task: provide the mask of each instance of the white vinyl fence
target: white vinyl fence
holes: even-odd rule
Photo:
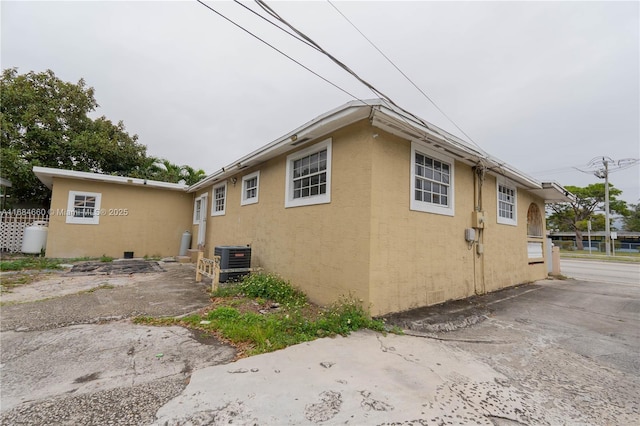
[[[15,209],[11,210],[0,211],[0,251],[11,252],[20,252],[22,248],[24,229],[35,221],[42,221],[49,222],[49,217],[48,212],[44,209]]]

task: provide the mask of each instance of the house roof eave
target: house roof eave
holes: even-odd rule
[[[378,128],[406,139],[422,141],[436,150],[441,151],[457,160],[472,166],[482,163],[494,176],[504,176],[528,189],[542,189],[541,183],[498,159],[481,150],[470,145],[461,139],[430,123],[423,123],[414,118],[386,106],[382,106],[372,112],[372,124]]]
[[[529,190],[539,191],[543,194],[552,195],[550,199],[564,199],[564,190],[545,188],[542,183],[452,134],[402,109],[380,99],[373,99],[361,101],[351,101],[321,115],[295,129],[281,137],[211,174],[204,179],[188,188],[189,192],[197,191],[237,174],[240,170],[256,165],[282,154],[289,152],[304,144],[367,117],[373,126],[408,140],[420,140],[456,159],[471,166],[481,164],[486,167],[489,173],[496,176],[504,176],[519,186]]]
[[[542,188],[529,191],[534,194],[544,199],[546,204],[553,204],[558,203],[571,202],[575,201],[575,195],[570,192],[562,186],[556,182],[542,182]]]
[[[102,174],[44,167],[34,166],[32,170],[41,182],[51,190],[53,186],[53,178],[61,178],[82,180],[127,185],[144,186],[152,188],[180,191],[186,191],[187,185],[129,177],[117,176]]]
[[[366,119],[369,115],[370,107],[379,103],[379,100],[367,100],[365,101],[352,101],[325,113],[304,124],[273,141],[246,155],[213,173],[188,188],[189,192],[197,191],[207,186],[214,184],[235,174],[241,170],[250,167],[291,151],[304,144],[362,119]]]

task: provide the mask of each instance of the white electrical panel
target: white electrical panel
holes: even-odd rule
[[[475,229],[471,228],[466,228],[465,231],[465,239],[468,243],[469,242],[475,241]]]

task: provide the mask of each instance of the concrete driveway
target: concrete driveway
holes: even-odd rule
[[[427,322],[441,324],[465,324],[460,319],[483,315],[485,320],[455,331],[436,334],[410,329],[405,336],[358,332],[346,338],[322,339],[274,353],[241,360],[229,365],[209,367],[195,372],[184,392],[159,410],[156,425],[213,424],[348,424],[423,425],[456,424],[460,425],[579,424],[623,425],[640,424],[640,409],[637,396],[640,391],[640,338],[640,287],[604,286],[597,282],[563,281],[545,281],[481,297],[393,317],[389,321],[407,324],[406,320],[426,329]]]
[[[134,325],[127,319],[137,315],[176,316],[192,312],[209,304],[208,286],[196,283],[193,265],[163,264],[166,271],[160,273],[113,275],[80,275],[55,273],[33,283],[2,294],[3,305],[0,310],[1,330],[0,376],[2,388],[0,399],[0,424],[138,425],[152,423],[157,409],[184,389],[193,370],[230,361],[235,357],[235,350],[209,337],[200,336],[180,327],[155,327]]]
[[[396,425],[451,424],[517,425],[522,424],[640,424],[640,409],[637,396],[640,391],[640,287],[571,280],[540,282],[465,301],[457,302],[387,318],[411,328],[404,337],[363,331],[347,337],[326,338],[230,363],[234,351],[223,345],[206,346],[184,329],[135,326],[125,319],[132,313],[184,313],[183,304],[194,305],[193,298],[177,301],[181,293],[197,289],[192,297],[206,305],[206,293],[184,275],[182,285],[177,273],[174,290],[157,291],[155,282],[126,285],[50,300],[2,307],[2,407],[1,424],[155,424],[159,425],[288,424],[392,424]],[[85,310],[94,305],[96,312],[82,315],[78,298],[86,298]],[[116,313],[117,321],[93,323],[96,316],[105,318]],[[70,306],[71,321],[64,320],[64,306]],[[433,333],[434,328],[455,330]],[[114,303],[127,307],[117,311]]]

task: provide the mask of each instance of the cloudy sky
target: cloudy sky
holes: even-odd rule
[[[562,184],[583,186],[602,180],[578,170],[595,157],[607,156],[614,160],[640,157],[640,12],[639,2],[342,2],[267,2],[273,9],[403,107],[457,135],[461,133],[366,40],[339,12],[337,8],[484,150],[540,180],[555,180]],[[51,69],[62,79],[75,82],[82,78],[95,89],[100,114],[114,121],[123,120],[129,132],[138,135],[150,154],[213,172],[319,115],[353,99],[265,45],[195,1],[97,2],[15,2],[1,1],[1,68],[17,67],[21,73]],[[270,25],[233,1],[205,1],[210,6],[358,98],[365,99],[376,96],[326,58]],[[640,165],[610,174],[612,184],[624,191],[623,199],[636,204],[640,199]],[[260,11],[253,1],[242,4]]]

